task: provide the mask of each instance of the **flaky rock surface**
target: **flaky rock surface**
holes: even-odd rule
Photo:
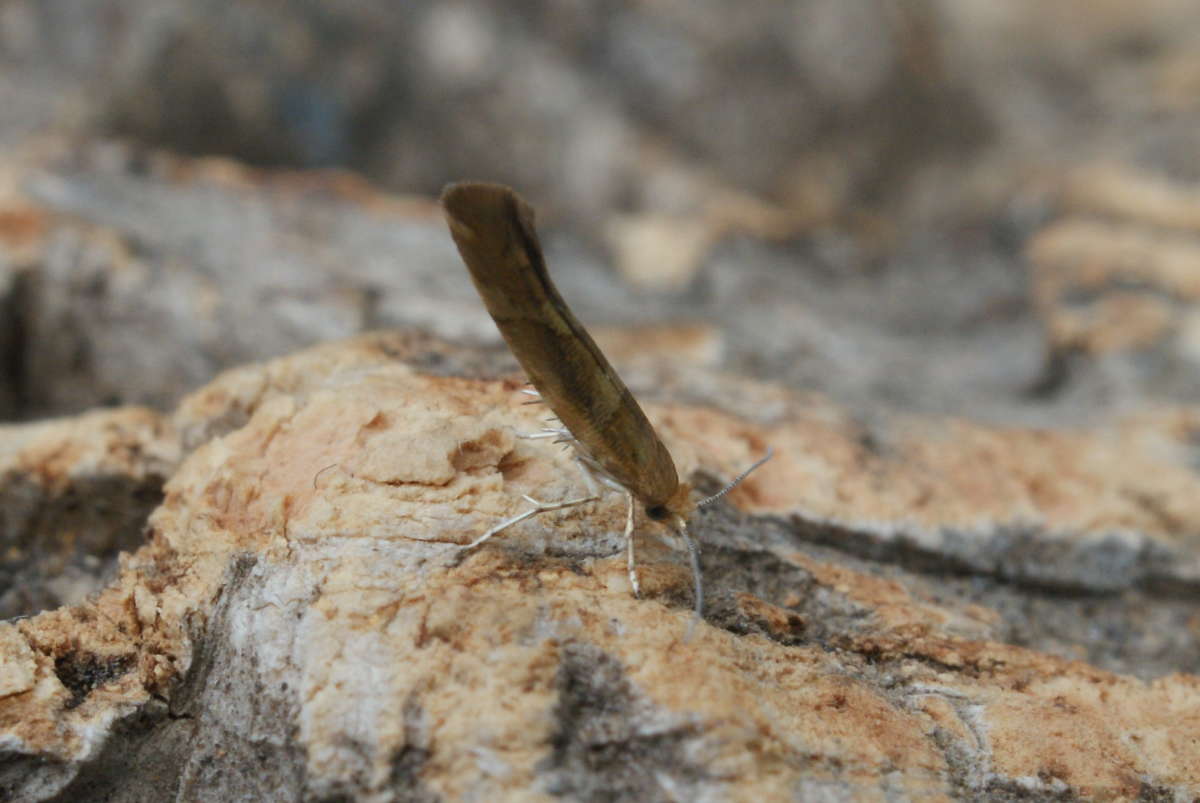
[[[21,800],[1200,800],[1200,488],[1200,195],[1196,178],[1199,17],[1191,0],[1143,3],[790,0],[748,4],[477,2],[255,4],[222,0],[6,0],[0,11],[0,420],[0,548],[0,797]],[[617,498],[537,518],[465,556],[455,547],[524,506],[520,494],[560,500],[581,490],[568,456],[515,435],[542,422],[515,391],[521,379],[469,283],[431,198],[446,180],[508,180],[535,204],[555,280],[649,412],[690,480],[709,492],[772,445],[778,456],[722,504],[696,517],[709,602],[691,634],[687,561],[647,523],[638,529],[644,599],[629,595]]]
[[[543,411],[522,404],[518,380],[433,376],[415,368],[431,341],[400,334],[371,336],[228,372],[136,438],[151,445],[168,433],[194,447],[171,476],[143,547],[123,557],[114,580],[89,600],[0,625],[0,733],[7,751],[3,787],[18,799],[183,799],[735,799],[1006,796],[1189,797],[1199,791],[1200,679],[1184,670],[1198,662],[1196,543],[1178,535],[1199,517],[1200,480],[1187,463],[1195,410],[1059,434],[905,417],[878,422],[870,437],[825,400],[742,386],[776,400],[770,421],[748,421],[710,406],[647,404],[683,471],[713,483],[773,443],[778,457],[696,524],[711,601],[689,638],[689,577],[682,556],[640,526],[642,600],[631,597],[619,538],[624,510],[618,497],[537,518],[470,554],[454,548],[522,506],[521,494],[563,499],[579,489],[568,454],[514,434],[538,427]],[[113,422],[87,419],[13,435],[8,460],[28,460],[51,439]],[[94,458],[82,450],[61,458],[80,467]],[[1168,580],[1179,597],[1152,593]],[[702,370],[676,380],[701,383]]]
[[[160,402],[182,383],[227,363],[244,362],[165,412],[130,406],[0,429],[0,516],[4,537],[0,638],[0,789],[17,800],[541,799],[1180,798],[1199,794],[1200,491],[1195,454],[1200,415],[1193,392],[1195,289],[1187,271],[1195,246],[1187,186],[1151,182],[1132,168],[1098,167],[1064,176],[1054,195],[1062,213],[1028,242],[1031,308],[992,323],[985,291],[939,318],[946,328],[911,327],[953,292],[894,279],[896,315],[819,327],[864,306],[860,278],[831,288],[769,271],[748,243],[741,274],[717,269],[734,258],[710,242],[701,320],[650,316],[651,305],[617,304],[641,325],[596,328],[597,337],[646,406],[686,475],[710,490],[773,445],[778,456],[696,524],[710,600],[690,639],[687,563],[646,524],[638,530],[644,600],[631,598],[624,567],[619,498],[537,518],[469,555],[455,548],[522,507],[522,493],[550,500],[575,496],[581,486],[567,454],[515,435],[539,427],[543,411],[522,405],[512,358],[495,342],[468,348],[411,327],[254,362],[316,338],[304,322],[423,324],[445,336],[481,337],[487,322],[427,202],[395,200],[337,176],[269,175],[220,162],[159,157],[134,176],[120,147],[113,167],[94,148],[53,172],[30,170],[0,220],[0,248],[24,325],[9,332],[23,354],[9,398],[55,408],[108,395]],[[405,269],[389,289],[366,293],[384,263],[358,259],[332,279],[299,257],[291,294],[237,268],[246,254],[267,259],[313,215],[343,214],[341,237],[407,244]],[[586,304],[637,298],[606,275],[567,260],[564,284]],[[193,211],[215,197],[242,212],[155,229],[133,213],[167,200]],[[718,310],[753,285],[757,331],[729,329]],[[242,338],[219,324],[251,316],[267,338]],[[799,298],[831,307],[790,330]],[[994,364],[949,359],[966,344]],[[952,396],[970,416],[940,413]],[[824,392],[798,390],[810,371]],[[845,365],[828,378],[811,365]],[[172,364],[192,344],[201,356]]]

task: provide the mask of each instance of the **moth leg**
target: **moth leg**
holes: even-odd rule
[[[554,438],[561,439],[567,430],[547,427],[537,432],[531,433],[519,433],[515,436],[520,439],[534,440]],[[567,437],[570,437],[568,432]]]
[[[626,491],[627,510],[626,524],[624,534],[627,546],[627,566],[628,574],[634,597],[640,599],[640,588],[636,569],[633,533],[635,501],[633,495]]]
[[[593,501],[598,497],[592,496],[586,496],[555,503],[545,503],[525,494],[524,499],[534,506],[529,510],[498,523],[469,544],[457,548],[463,551],[470,550],[482,544],[495,535],[510,527],[541,513],[557,510]]]
[[[458,548],[462,551],[467,551],[479,546],[495,535],[510,527],[541,513],[562,509],[597,500],[600,496],[600,491],[591,473],[583,463],[577,459],[576,463],[580,468],[588,490],[587,495],[559,502],[549,503],[540,501],[528,495],[522,497],[533,506],[530,510],[504,520],[494,526],[470,543]]]
[[[498,533],[535,515],[541,512],[540,506],[533,509],[504,520],[491,528],[469,544],[457,546],[460,551],[467,551],[476,548]]]

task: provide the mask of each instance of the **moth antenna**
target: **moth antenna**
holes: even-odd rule
[[[703,591],[701,570],[699,560],[699,550],[695,543],[688,533],[686,521],[682,516],[675,516],[675,525],[687,548],[694,584],[695,619],[703,619]],[[689,638],[691,633],[691,626],[689,626]]]
[[[774,447],[769,447],[765,455],[740,474],[718,492],[698,502],[696,507],[705,507],[717,501],[726,495],[745,479],[746,477],[773,457],[774,453]]]

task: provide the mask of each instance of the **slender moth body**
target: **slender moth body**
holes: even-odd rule
[[[693,567],[697,615],[701,612],[703,598],[697,551],[687,531],[687,519],[696,508],[688,482],[680,482],[671,456],[633,396],[557,291],[549,276],[535,229],[533,209],[508,187],[496,184],[470,182],[447,185],[441,198],[452,237],[492,318],[537,392],[567,430],[549,430],[554,434],[568,434],[592,491],[588,497],[548,505],[531,500],[536,508],[498,524],[467,547],[474,547],[501,530],[545,510],[557,509],[597,498],[594,479],[624,492],[629,502],[626,530],[629,574],[635,596],[639,589],[633,556],[633,500],[640,502],[648,518],[669,524],[685,541]]]

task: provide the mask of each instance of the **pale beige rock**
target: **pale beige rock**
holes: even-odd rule
[[[678,291],[688,286],[720,232],[703,220],[663,215],[615,216],[609,223],[606,233],[616,266],[626,280],[635,286],[653,291]]]
[[[664,363],[691,365],[714,369],[719,366],[723,356],[724,346],[720,331],[711,326],[695,323],[626,327],[597,327],[589,331],[604,353],[611,360],[621,364],[625,371],[636,371],[644,367],[659,373]]]
[[[1050,354],[1041,390],[1052,396],[1072,385],[1090,388],[1076,398],[1111,398],[1119,401],[1114,409],[1159,405],[1165,400],[1193,400],[1200,385],[1200,319],[1196,318],[1200,292],[1200,195],[1195,182],[1116,161],[1103,161],[1066,173],[1054,194],[1060,216],[1037,232],[1026,244],[1033,304],[1046,332]]]
[[[1165,177],[1134,168],[1129,164],[1110,163],[1091,165],[1071,173],[1064,182],[1062,202],[1073,214],[1096,215],[1163,228],[1171,228],[1194,232],[1200,231],[1200,193],[1195,186],[1169,181]]]
[[[0,624],[0,655],[4,655],[4,661],[0,666],[0,698],[33,690],[36,673],[36,664],[33,653],[12,624]]]
[[[1193,235],[1154,230],[1126,224],[1072,218],[1041,231],[1030,244],[1034,298],[1045,317],[1052,342],[1057,346],[1081,348],[1100,353],[1154,346],[1175,333],[1200,295],[1200,240]]]
[[[611,215],[606,222],[605,235],[616,268],[628,284],[644,290],[658,292],[679,292],[689,287],[704,264],[709,251],[725,236],[739,235],[778,240],[793,237],[827,217],[829,211],[816,202],[801,203],[792,208],[776,206],[729,186],[718,177],[648,145],[641,148],[648,167],[645,171],[646,193],[654,206],[665,207],[664,211]]]
[[[138,402],[176,410],[170,417],[129,409],[0,431],[0,616],[34,615],[0,624],[0,797],[76,800],[619,799],[655,800],[1196,799],[1199,636],[1196,493],[1200,334],[1195,287],[1197,16],[1192,0],[846,2],[533,4],[517,17],[487,4],[417,4],[401,15],[385,4],[55,3],[9,0],[0,18],[0,415],[21,419]],[[47,124],[193,152],[223,152],[270,164],[352,163],[388,187],[433,194],[444,179],[501,172],[543,211],[552,273],[584,322],[643,326],[604,344],[700,489],[710,491],[773,444],[779,456],[724,503],[696,517],[710,604],[688,642],[689,576],[682,558],[642,529],[644,601],[629,598],[617,499],[533,521],[457,562],[448,550],[517,509],[524,491],[560,498],[581,488],[569,459],[513,436],[538,411],[516,406],[518,380],[430,202],[394,200],[342,175],[275,173],[108,144],[67,149],[61,162],[18,153],[16,140],[50,141]],[[623,249],[630,275],[675,280],[671,293],[638,292],[622,285],[596,235],[618,213],[646,225]],[[370,338],[252,365],[366,329],[399,326],[485,345],[456,349],[422,334]]]
[[[132,549],[141,543],[146,517],[161,500],[161,483],[176,469],[182,453],[173,427],[161,414],[142,408],[125,408],[109,411],[97,411],[77,417],[18,426],[0,426],[0,531],[4,546],[0,554],[0,615],[8,617],[59,605],[79,603],[106,582],[122,549]]]
[[[1068,433],[992,428],[959,420],[881,419],[870,432],[817,397],[787,397],[771,423],[754,423],[706,408],[647,404],[683,471],[728,476],[771,442],[779,455],[730,496],[749,517],[725,506],[697,517],[710,603],[689,639],[690,581],[683,555],[657,542],[652,524],[638,525],[642,601],[630,596],[620,537],[624,506],[618,497],[536,518],[465,556],[453,548],[524,506],[521,493],[554,500],[578,493],[581,484],[567,452],[514,434],[538,428],[545,409],[522,405],[519,381],[426,376],[405,363],[429,344],[407,336],[376,335],[229,372],[180,406],[171,429],[196,447],[168,483],[145,546],[123,559],[119,576],[93,599],[4,626],[0,739],[13,753],[51,762],[4,778],[18,796],[135,799],[123,784],[130,766],[165,799],[532,799],[613,797],[617,799],[938,799],[1023,794],[1132,799],[1150,789],[1183,799],[1200,793],[1200,680],[1180,672],[1141,677],[1096,665],[1127,665],[1086,631],[1066,638],[1096,661],[1067,658],[1049,620],[1072,614],[1073,596],[1041,595],[1023,583],[1107,593],[1145,624],[1177,610],[1139,591],[1152,575],[1194,591],[1199,489],[1187,466],[1197,411],[1182,409]],[[843,550],[871,540],[901,556],[910,541],[931,565],[970,566],[977,577],[1009,578],[983,586],[858,560]],[[1042,613],[1013,618],[1015,605]]]

